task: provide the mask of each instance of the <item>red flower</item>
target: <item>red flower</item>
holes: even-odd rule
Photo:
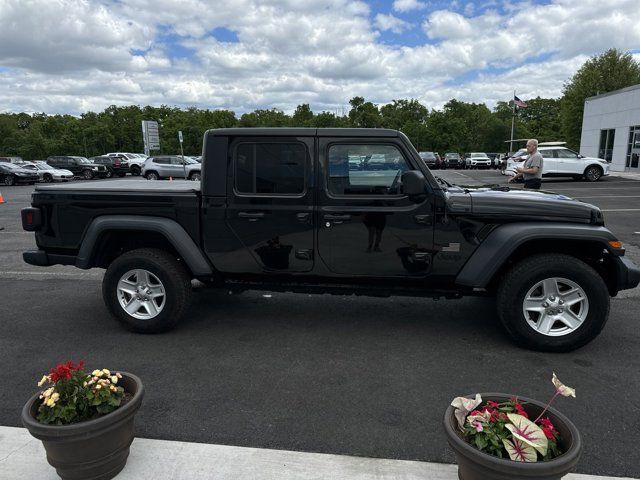
[[[488,400],[490,401],[487,401],[487,406],[495,409],[499,407],[499,404],[497,402]]]
[[[514,407],[518,414],[526,418],[528,418],[528,414],[527,413],[519,403],[515,403]]]
[[[72,362],[69,361],[64,364],[59,364],[55,367],[50,370],[50,375],[51,381],[55,383],[63,379],[71,379],[73,371],[80,371],[83,367],[83,361],[78,362],[78,364],[74,366]]]
[[[541,427],[541,428],[548,439],[554,439],[556,430],[554,426],[549,418],[544,418],[540,421]]]

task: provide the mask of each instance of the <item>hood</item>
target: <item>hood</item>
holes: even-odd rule
[[[463,190],[464,194],[469,196],[471,211],[474,217],[520,221],[558,221],[596,224],[600,226],[604,224],[602,213],[598,207],[557,193],[546,191],[535,191],[501,186],[496,188],[484,187],[468,187]]]

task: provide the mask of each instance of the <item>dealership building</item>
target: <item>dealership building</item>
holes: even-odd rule
[[[587,98],[584,105],[584,112],[582,128],[580,153],[585,156],[603,158],[611,163],[611,170],[620,172],[627,171],[640,173],[639,161],[640,157],[640,84],[615,91]]]

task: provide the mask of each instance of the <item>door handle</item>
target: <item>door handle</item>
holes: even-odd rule
[[[309,220],[310,214],[308,213],[297,213],[296,216],[297,221],[303,223],[307,222]]]
[[[262,212],[239,212],[238,214],[239,218],[244,218],[251,219],[255,220],[260,219],[265,217],[265,214]]]
[[[428,215],[415,215],[414,218],[415,222],[419,224],[430,225],[431,225],[431,215],[426,214]]]
[[[351,215],[347,214],[325,214],[324,217],[325,220],[334,221],[347,221],[351,219]]]

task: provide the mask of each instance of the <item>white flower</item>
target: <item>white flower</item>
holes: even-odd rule
[[[38,386],[42,386],[45,383],[49,381],[49,377],[46,375],[45,374],[39,382],[38,381]]]

